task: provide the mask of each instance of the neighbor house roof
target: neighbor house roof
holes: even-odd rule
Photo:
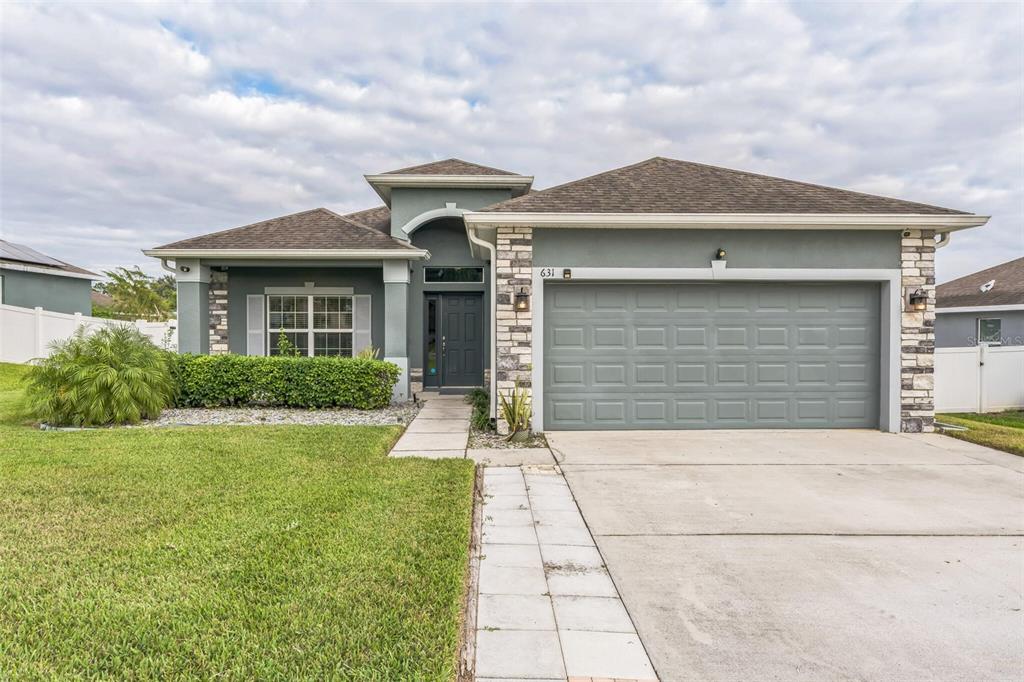
[[[937,287],[936,300],[936,308],[978,307],[1012,305],[1024,305],[1024,257],[1022,257],[942,284]]]
[[[508,200],[481,210],[489,212],[530,213],[645,213],[671,214],[801,213],[816,214],[908,214],[965,215],[962,211],[702,164],[660,157],[655,158]]]
[[[100,279],[101,275],[46,255],[30,247],[0,239],[0,263],[11,268],[27,270],[44,274],[48,272],[58,275],[78,276],[84,278]]]
[[[437,161],[382,173],[384,175],[430,175],[463,176],[514,176],[519,174],[473,163],[454,158],[449,159]]]
[[[252,250],[294,249],[313,250],[374,250],[419,251],[406,243],[389,236],[389,227],[382,227],[387,214],[381,212],[381,207],[346,215],[340,215],[325,208],[318,208],[175,242],[158,247],[151,251],[172,250],[235,250],[239,249]]]

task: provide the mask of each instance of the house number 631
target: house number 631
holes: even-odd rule
[[[543,278],[549,278],[555,276],[555,268],[542,268],[540,271],[540,276]]]

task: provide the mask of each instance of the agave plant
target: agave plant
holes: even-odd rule
[[[375,360],[380,358],[380,349],[372,346],[367,346],[354,355],[355,359],[370,360]]]
[[[500,406],[502,417],[509,425],[509,435],[507,440],[512,441],[517,434],[526,433],[529,428],[531,411],[530,404],[530,399],[526,390],[520,387],[517,380],[512,392],[509,396],[500,393]]]
[[[134,327],[129,325],[101,328],[90,335],[82,326],[68,339],[51,344],[51,356],[38,362],[29,370],[26,394],[29,407],[36,418],[54,425],[87,426],[133,423],[156,417],[173,400],[174,390],[167,355]]]

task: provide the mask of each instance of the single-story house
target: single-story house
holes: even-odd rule
[[[942,284],[937,287],[935,335],[937,347],[968,347],[984,343],[990,345],[1024,345],[1024,257],[1023,257]]]
[[[90,294],[92,281],[101,279],[100,275],[49,256],[27,246],[0,239],[0,303],[19,307],[30,308],[40,307],[49,311],[72,314],[77,313],[88,315],[92,312]]]
[[[933,422],[934,252],[956,230],[984,225],[989,218],[945,208],[660,157],[539,191],[531,191],[533,177],[452,159],[365,176],[385,205],[342,215],[321,207],[145,250],[177,275],[180,350],[201,353],[275,354],[281,333],[308,355],[353,353],[372,345],[402,368],[396,400],[424,391],[488,385],[493,397],[519,384],[532,394],[534,430],[865,427],[893,431],[929,431]]]

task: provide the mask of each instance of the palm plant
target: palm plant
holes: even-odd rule
[[[507,440],[511,441],[519,435],[528,433],[531,412],[530,405],[530,399],[525,389],[520,388],[518,381],[516,381],[512,393],[508,396],[500,394],[500,406],[502,417],[509,425],[509,435]]]
[[[29,407],[36,418],[54,425],[87,426],[133,423],[158,417],[162,410],[173,401],[175,388],[170,372],[168,356],[132,325],[119,325],[101,329],[89,335],[82,326],[68,339],[51,344],[51,356],[38,362],[28,371],[27,398]]]

